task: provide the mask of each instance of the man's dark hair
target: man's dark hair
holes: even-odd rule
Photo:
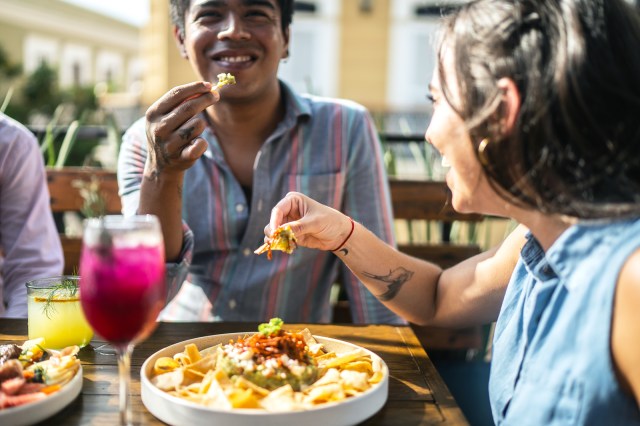
[[[179,28],[180,34],[184,35],[185,15],[190,6],[191,0],[170,0],[170,16],[173,24]],[[281,24],[283,35],[287,33],[288,28],[291,24],[294,10],[294,0],[278,0],[277,2],[280,8],[281,16]]]

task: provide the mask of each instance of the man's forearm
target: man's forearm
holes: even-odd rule
[[[164,239],[166,260],[169,262],[174,261],[179,257],[182,246],[183,233],[182,230],[182,195],[183,173],[171,176],[167,176],[159,174],[145,173],[142,182],[140,192],[140,202],[138,212],[140,214],[151,214],[155,215],[159,218],[161,225]]]

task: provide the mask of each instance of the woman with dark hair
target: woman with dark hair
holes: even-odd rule
[[[476,212],[515,218],[521,225],[499,246],[447,270],[397,252],[343,214],[298,193],[290,193],[274,207],[265,235],[287,223],[296,235],[298,245],[334,252],[384,304],[413,323],[451,327],[487,323],[497,319],[489,388],[493,415],[496,424],[640,424],[640,180],[640,48],[640,19],[632,6],[622,0],[473,0],[445,19],[437,69],[430,85],[435,110],[425,137],[452,164],[446,179],[452,191],[452,206],[462,212]]]

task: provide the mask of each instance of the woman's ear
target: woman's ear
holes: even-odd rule
[[[179,51],[181,55],[184,59],[188,59],[188,56],[184,42],[184,36],[182,32],[179,28],[178,26],[174,25],[173,28],[173,36]]]
[[[497,82],[497,86],[502,92],[502,115],[500,122],[501,131],[505,134],[511,133],[514,129],[515,123],[519,114],[521,103],[521,97],[518,89],[514,81],[508,78],[502,78]]]

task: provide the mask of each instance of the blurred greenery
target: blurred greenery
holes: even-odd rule
[[[85,119],[90,119],[90,114],[98,110],[98,102],[92,86],[75,86],[63,90],[59,88],[57,71],[43,61],[34,72],[26,76],[23,83],[17,88],[16,92],[7,106],[6,114],[25,124],[31,124],[37,115],[49,120],[53,119],[56,111],[60,105],[66,105],[65,112],[67,116],[71,115],[72,119],[66,118],[67,122],[61,124],[67,124],[83,115]],[[57,121],[64,118],[59,116]]]
[[[5,49],[0,45],[0,76],[4,79],[16,77],[21,74],[22,68],[20,64],[15,64],[10,61]]]
[[[92,158],[92,154],[97,146],[105,141],[105,137],[83,137],[79,140],[83,126],[94,125],[107,125],[106,142],[119,145],[120,132],[113,115],[100,109],[93,86],[74,86],[63,90],[58,86],[58,71],[44,62],[31,74],[22,75],[22,66],[10,63],[5,50],[0,46],[0,79],[4,93],[0,95],[0,110],[20,122],[32,128],[44,127],[44,133],[38,132],[41,149],[46,164],[50,167],[97,165]]]

